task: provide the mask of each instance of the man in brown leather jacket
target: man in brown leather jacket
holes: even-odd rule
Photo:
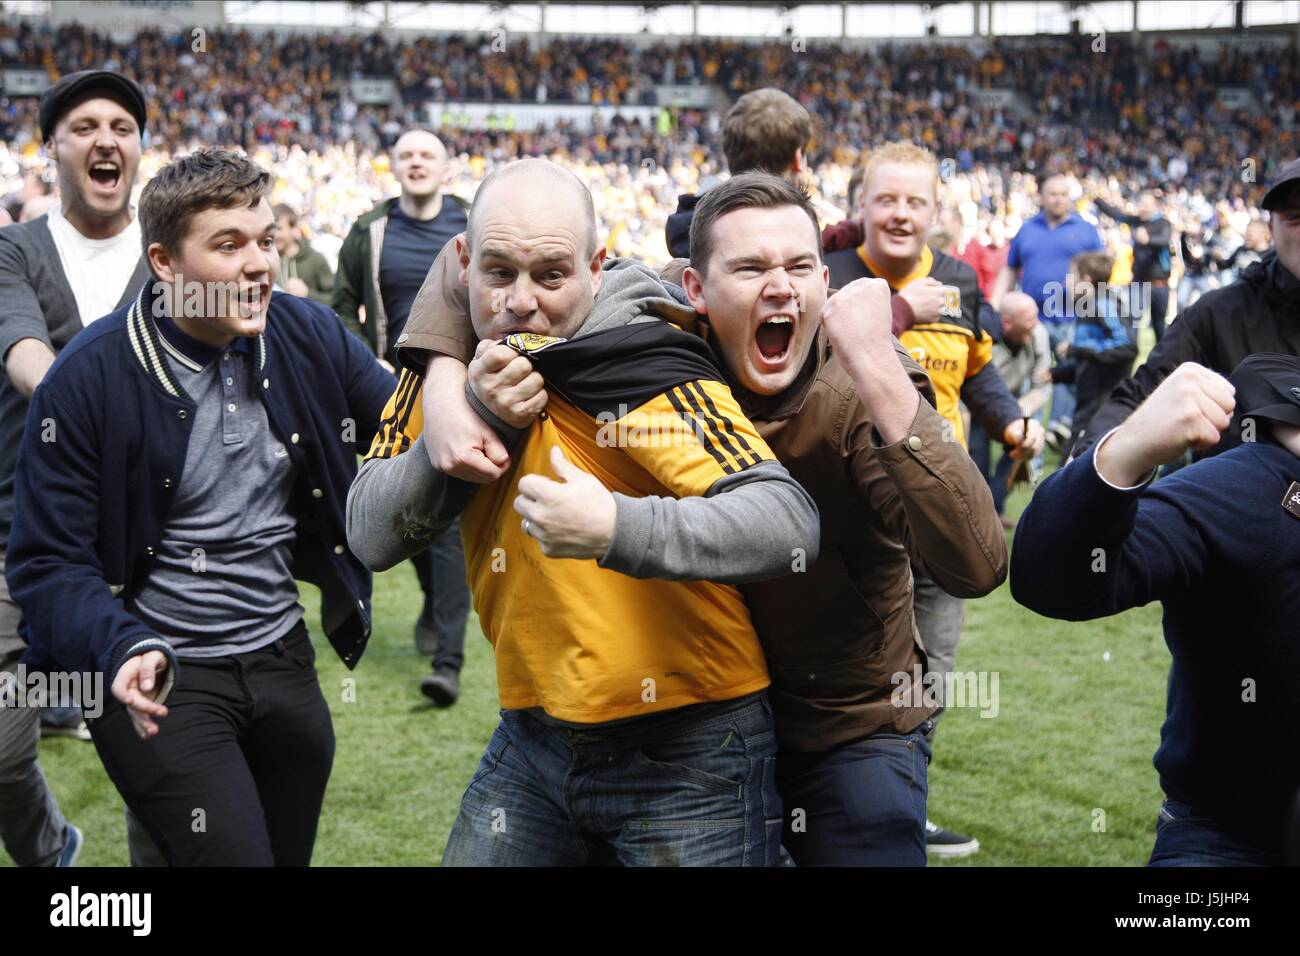
[[[830,298],[815,215],[804,194],[775,176],[748,172],[704,194],[696,209],[691,232],[692,268],[665,269],[665,279],[680,278],[695,315],[683,309],[683,320],[711,342],[735,395],[770,447],[815,500],[821,514],[821,555],[806,567],[795,554],[789,577],[741,586],[768,661],[780,752],[776,772],[785,808],[785,846],[800,865],[924,865],[929,721],[935,711],[935,689],[920,676],[926,663],[913,618],[911,561],[955,595],[981,597],[1002,583],[1008,566],[1005,540],[987,485],[960,443],[948,439],[926,374],[892,336],[888,287],[880,280],[859,280]],[[508,454],[463,400],[464,364],[475,351],[453,258],[445,250],[420,293],[399,346],[399,360],[426,372],[425,443],[436,468],[469,480],[490,481],[508,464]],[[522,377],[519,405],[537,413]]]

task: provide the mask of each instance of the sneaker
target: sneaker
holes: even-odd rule
[[[925,827],[927,852],[936,856],[957,858],[972,855],[980,849],[979,841],[975,838],[945,830],[927,819]]]
[[[75,722],[57,724],[42,721],[40,725],[40,732],[41,738],[66,737],[89,742],[92,738],[85,719],[77,718]]]
[[[431,699],[437,707],[449,707],[457,701],[459,694],[458,671],[448,667],[441,667],[436,669],[434,673],[421,680],[420,689],[423,694]]]
[[[83,831],[69,823],[66,827],[66,845],[54,865],[58,867],[71,867],[75,865],[81,853],[84,843]]]
[[[1048,426],[1044,444],[1054,451],[1059,455],[1065,455],[1067,450],[1065,446],[1070,444],[1070,437],[1074,430],[1062,421],[1052,421]]]

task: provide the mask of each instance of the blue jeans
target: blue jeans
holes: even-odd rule
[[[446,866],[557,866],[575,865],[781,866],[781,801],[775,785],[775,738],[771,709],[764,694],[742,697],[731,706],[698,705],[591,731],[551,726],[524,710],[505,710],[463,798],[442,861]]]
[[[1162,804],[1157,820],[1157,834],[1152,854],[1147,865],[1153,867],[1250,866],[1280,866],[1284,862],[1280,852],[1268,852],[1229,835],[1215,825],[1209,818],[1198,816],[1188,804],[1166,799]]]
[[[991,469],[992,441],[979,423],[972,421],[968,443],[971,456],[990,488],[996,510],[999,515],[1003,514],[1008,493],[1006,482],[1017,462],[1004,450],[995,469]]]
[[[1053,385],[1049,423],[1071,424],[1077,402],[1076,397],[1076,386],[1072,383],[1058,383]],[[1060,341],[1071,341],[1073,334],[1073,322],[1045,322],[1053,355]]]
[[[926,866],[925,827],[930,747],[925,736],[934,722],[928,720],[907,735],[881,733],[822,753],[781,753],[778,765],[778,784],[786,811],[784,844],[798,866]]]

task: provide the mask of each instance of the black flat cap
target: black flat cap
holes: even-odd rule
[[[1242,361],[1229,378],[1236,390],[1235,396],[1238,413],[1234,417],[1235,421],[1263,418],[1300,426],[1300,356],[1278,353],[1255,353]]]
[[[39,102],[39,122],[42,140],[49,140],[61,117],[72,107],[89,95],[98,94],[117,101],[136,119],[139,129],[143,133],[147,114],[145,97],[142,89],[135,81],[121,74],[105,70],[86,70],[65,75],[44,91]]]
[[[1288,197],[1293,189],[1300,185],[1300,157],[1283,166],[1279,172],[1261,202],[1261,209],[1270,210],[1277,208],[1283,204],[1283,200]]]

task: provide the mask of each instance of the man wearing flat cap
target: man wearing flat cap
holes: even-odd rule
[[[1279,169],[1260,205],[1268,213],[1272,247],[1260,259],[1243,270],[1236,282],[1203,295],[1180,315],[1140,367],[1112,391],[1109,401],[1096,413],[1073,451],[1078,456],[1127,418],[1174,369],[1187,362],[1199,363],[1226,377],[1247,357],[1258,352],[1275,352],[1300,356],[1300,237],[1300,159],[1294,159]],[[1229,450],[1234,442],[1228,440],[1198,451],[1197,458]]]
[[[3,572],[12,516],[15,465],[29,399],[62,348],[84,327],[127,301],[147,279],[139,228],[129,202],[141,154],[141,135],[146,119],[145,97],[135,81],[110,71],[87,70],[65,76],[46,90],[39,103],[39,124],[47,153],[57,164],[60,202],[39,218],[0,229],[0,356],[5,374],[0,375],[0,672],[15,672],[24,646],[16,633],[20,614],[5,585]],[[0,707],[0,836],[8,853],[21,865],[71,865],[81,850],[81,832],[65,821],[47,787],[37,760],[38,712],[32,708]]]
[[[1164,635],[1172,656],[1165,721],[1154,761],[1165,797],[1158,816],[1152,866],[1278,865],[1286,861],[1287,828],[1300,787],[1300,726],[1293,711],[1300,692],[1300,453],[1300,357],[1262,352],[1244,360],[1228,379],[1194,362],[1178,366],[1125,422],[1040,486],[1020,521],[1011,557],[1011,591],[1017,601],[1043,615],[1064,620],[1091,620],[1161,600]],[[1152,484],[1157,468],[1191,450],[1215,446],[1233,418],[1242,443]]]

